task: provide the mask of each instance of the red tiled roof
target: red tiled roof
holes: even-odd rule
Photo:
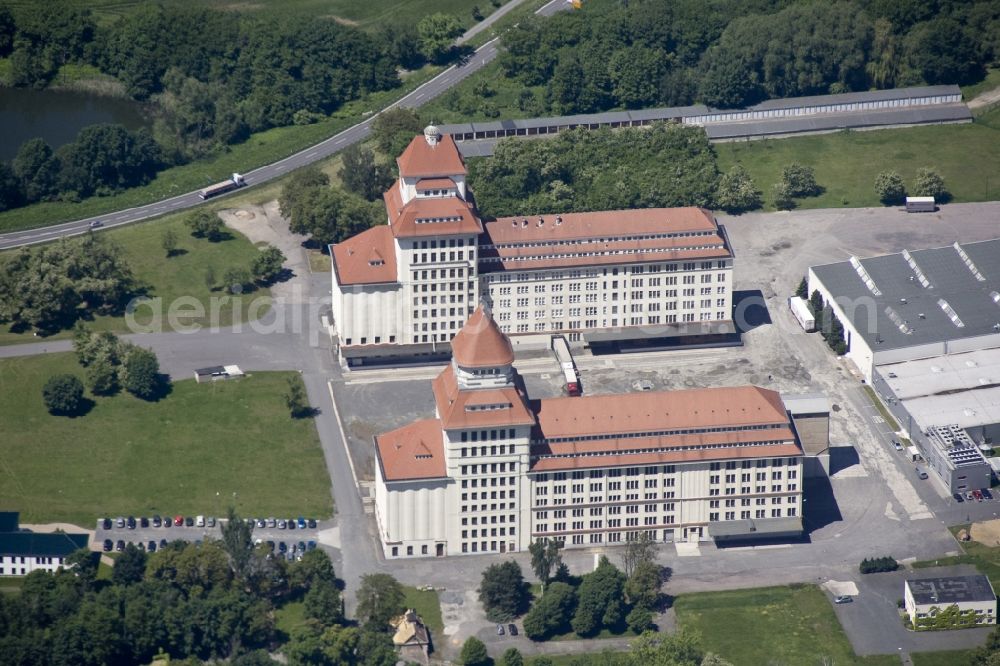
[[[534,461],[531,466],[531,472],[559,471],[624,466],[633,466],[736,459],[751,459],[777,457],[790,457],[802,455],[802,451],[797,444],[775,444],[775,445],[685,450],[625,455],[587,456],[560,458],[545,458]]]
[[[446,177],[440,178],[426,178],[419,180],[416,184],[416,190],[421,191],[427,190],[456,188],[456,184],[453,179]]]
[[[459,390],[452,366],[448,365],[432,382],[432,388],[441,424],[448,429],[498,427],[535,424],[535,419],[527,404],[527,400],[522,387],[490,389]],[[467,407],[481,405],[511,405],[507,408],[467,411]]]
[[[753,386],[709,388],[684,390],[557,398],[538,400],[536,410],[539,430],[545,438],[683,429],[693,429],[726,425],[787,424],[788,418],[778,392]]]
[[[745,446],[750,444],[795,442],[795,437],[790,427],[789,426],[757,430],[743,430],[724,432],[707,432],[644,437],[630,437],[626,438],[610,437],[603,439],[563,442],[549,442],[534,446],[532,452],[538,455],[583,455],[604,452],[613,452],[626,453],[652,449],[681,449],[693,447],[717,447],[729,444],[736,446]]]
[[[493,244],[578,239],[598,239],[622,236],[691,232],[713,232],[719,229],[712,213],[706,209],[694,207],[658,208],[572,213],[557,215],[503,217],[485,223],[485,232]],[[537,226],[540,218],[544,220],[543,226]],[[521,226],[526,218],[528,222],[527,227]],[[561,218],[561,223],[557,223],[557,218]]]
[[[459,366],[469,368],[492,367],[512,364],[514,360],[514,353],[510,341],[500,330],[492,318],[484,310],[480,304],[451,342],[452,355]]]
[[[442,134],[436,145],[430,146],[422,134],[413,138],[408,146],[397,159],[400,177],[433,177],[466,174],[466,167],[454,141],[450,135]]]
[[[397,237],[435,236],[453,234],[480,234],[483,226],[469,203],[456,196],[437,198],[414,198],[404,205],[397,185],[393,185],[383,196],[393,234]],[[444,219],[449,221],[418,222],[418,220],[432,220]]]
[[[331,258],[338,284],[343,285],[386,283],[397,282],[397,276],[394,243],[391,229],[386,225],[380,225],[366,230],[340,243],[331,246]]]
[[[423,419],[389,432],[378,435],[375,439],[378,460],[384,481],[399,481],[436,478],[443,478],[447,476],[443,446],[443,435],[440,421],[436,419]]]
[[[652,251],[577,257],[571,257],[528,259],[503,258],[498,262],[481,262],[480,273],[489,273],[504,270],[510,271],[543,269],[561,267],[608,265],[625,265],[629,264],[680,261],[687,260],[724,258],[732,256],[727,248],[718,249],[678,250],[659,252]],[[483,257],[489,256],[484,252]]]

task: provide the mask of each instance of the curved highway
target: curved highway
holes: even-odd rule
[[[365,140],[370,134],[373,121],[383,111],[396,107],[417,108],[438,96],[492,61],[498,54],[498,37],[480,46],[467,60],[451,66],[394,103],[363,121],[323,141],[279,161],[243,174],[248,187],[261,184],[282,176],[286,173],[326,158],[351,145]],[[4,234],[0,234],[0,250],[51,241],[63,237],[82,234],[89,230],[92,222],[101,221],[100,230],[117,227],[193,207],[202,203],[197,190],[142,206],[50,226]],[[534,13],[545,17],[570,6],[566,0],[552,0]],[[477,26],[486,27],[502,15],[499,10]],[[512,2],[507,4],[512,8],[517,2]]]

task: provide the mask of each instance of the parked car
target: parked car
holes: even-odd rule
[[[149,542],[146,546],[146,550],[147,550],[152,553],[156,553],[156,542],[151,539],[150,540]]]
[[[195,525],[198,527],[204,527],[205,525],[205,521],[204,516],[200,515],[199,514],[196,518]]]
[[[90,221],[89,228],[94,229],[99,228],[103,226],[102,222],[98,220],[95,220],[91,222]]]
[[[505,630],[503,625],[498,623],[497,628],[497,635],[505,635]]]
[[[853,602],[853,597],[846,595],[842,595],[835,597],[834,602],[836,604],[844,604]]]
[[[294,518],[289,518],[287,521],[287,528],[290,529],[296,529],[297,524]]]
[[[161,517],[157,514],[152,517],[152,526],[155,527],[161,527],[162,523]]]
[[[903,447],[899,441],[897,440],[893,440],[893,445],[895,450],[898,451],[903,451]]]
[[[310,518],[309,520],[308,518],[308,527],[311,529],[316,529],[317,527],[317,521],[314,519]]]
[[[983,496],[981,491],[979,490],[974,490],[972,491],[974,499],[978,502],[980,502],[983,500]]]
[[[135,529],[136,527],[136,520],[133,516],[129,516],[126,521],[127,528],[130,529]]]
[[[517,636],[518,634],[518,630],[516,625],[512,623],[511,623],[509,624],[508,625],[508,633],[512,636]]]
[[[304,553],[306,550],[306,546],[304,542],[305,541],[299,541],[297,545],[297,549],[300,553]]]
[[[148,528],[150,524],[149,519],[146,517],[141,517],[139,521],[140,527],[144,528]]]
[[[278,551],[281,553],[285,553],[287,550],[287,546],[285,542],[283,541],[279,541],[278,544]]]
[[[122,517],[118,517],[116,520],[116,526],[119,528],[124,528],[126,523],[125,524],[125,519]]]
[[[178,527],[182,527],[184,523],[184,519],[182,515],[178,515],[174,517],[174,525]]]
[[[256,522],[256,527],[261,528],[265,528],[267,525],[266,520],[262,518],[258,518]]]
[[[278,519],[277,522],[277,528],[280,529],[286,529],[286,520],[282,519]]]
[[[314,550],[317,546],[316,542],[312,540],[309,540],[307,544],[307,549],[310,550]]]
[[[300,529],[305,529],[306,527],[306,522],[304,518],[300,516],[297,520],[297,527]]]
[[[169,542],[165,539],[161,539],[159,543],[159,548],[162,549],[167,547]]]
[[[111,519],[109,518],[103,518],[101,522],[103,530],[108,530],[112,529],[113,524]]]
[[[984,499],[989,500],[993,499],[993,496],[989,489],[985,488],[984,488],[980,491]]]
[[[135,547],[142,551],[146,551],[146,548],[144,543],[140,541],[141,542],[135,543]]]
[[[216,525],[216,518],[214,517],[209,516],[206,520],[207,526],[210,527],[215,527]]]
[[[277,520],[272,517],[267,519],[267,527],[270,528],[275,528],[277,525]]]
[[[964,499],[961,493],[954,493],[953,496],[957,503],[963,503]]]
[[[972,492],[973,491],[967,491],[965,496],[968,501],[974,501],[974,496]]]
[[[125,550],[125,541],[123,540],[118,540],[116,544],[116,551],[120,552]]]
[[[103,542],[103,551],[106,552],[110,552],[113,548],[114,545],[111,539],[105,539]]]
[[[192,527],[194,525],[194,521],[193,517],[189,516],[186,516],[184,520],[184,525],[188,527]]]
[[[173,520],[169,516],[165,516],[162,521],[162,525],[164,528],[168,528],[172,526],[173,524]]]

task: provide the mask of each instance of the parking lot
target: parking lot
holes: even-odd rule
[[[131,543],[151,552],[161,548],[170,542],[180,540],[192,543],[200,543],[208,540],[221,539],[221,528],[226,519],[205,518],[199,526],[197,517],[190,517],[191,525],[187,524],[187,517],[183,517],[181,526],[173,525],[173,518],[169,518],[170,526],[161,518],[158,528],[151,517],[133,517],[134,527],[130,527],[129,516],[104,519],[98,519],[94,538],[90,549],[104,552],[122,550],[124,546]],[[273,548],[279,552],[295,551],[299,552],[318,547],[318,532],[330,526],[323,523],[331,522],[302,518],[303,527],[299,527],[299,519],[280,519],[286,524],[284,529],[279,528],[278,519],[261,519],[246,519],[254,522],[253,539],[262,543],[273,543]],[[289,529],[288,524],[295,524],[294,528]],[[110,529],[106,526],[110,520]]]

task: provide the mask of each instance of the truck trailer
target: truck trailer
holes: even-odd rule
[[[578,396],[582,394],[578,373],[566,340],[564,336],[558,335],[552,337],[551,342],[551,346],[556,358],[559,363],[564,377],[565,387],[568,395],[573,396]]]
[[[245,185],[245,178],[241,174],[233,173],[231,177],[227,180],[202,189],[199,193],[200,198],[204,200],[230,191],[236,189]]]
[[[928,197],[906,197],[905,202],[905,209],[907,213],[920,212],[936,212],[936,204],[934,196]]]
[[[815,317],[809,307],[809,305],[803,298],[796,296],[789,297],[789,306],[793,315],[806,332],[812,332],[816,330]]]

